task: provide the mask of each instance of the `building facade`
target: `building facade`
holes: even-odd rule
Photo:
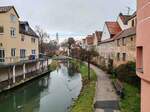
[[[150,98],[150,65],[149,67],[150,60],[149,55],[150,57],[150,51],[149,53],[150,45],[150,37],[149,39],[150,33],[149,29],[150,27],[150,9],[150,1],[148,0],[137,0],[138,5],[137,14],[137,39],[136,43],[137,57],[137,73],[138,75],[141,79],[141,112],[150,112],[149,100]]]
[[[40,66],[44,66],[39,60],[39,54],[38,41],[38,37],[34,31],[32,29],[28,23],[29,22],[21,21],[19,20],[19,16],[14,6],[3,6],[5,7],[0,7],[0,82],[6,81],[8,80],[11,82],[15,83],[18,81],[19,77],[23,77],[21,78],[24,79],[26,78],[26,74],[37,71],[42,67]]]
[[[98,62],[103,65],[105,64],[107,66],[110,59],[113,61],[113,66],[116,67],[129,61],[134,61],[135,63],[136,53],[136,49],[135,45],[136,39],[136,13],[135,13],[132,15],[123,15],[121,12],[118,17],[116,22],[105,22],[104,28],[103,30],[102,39],[100,43],[99,41],[97,52],[98,50],[100,57],[99,55],[99,60]]]

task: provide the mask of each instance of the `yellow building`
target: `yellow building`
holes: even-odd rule
[[[9,81],[9,85],[11,83],[15,84],[15,83],[26,79],[26,77],[29,77],[35,74],[39,73],[39,71],[43,71],[45,65],[46,66],[47,66],[47,62],[39,59],[38,37],[36,34],[29,25],[28,22],[22,21],[19,20],[19,16],[17,12],[14,7],[15,6],[3,6],[5,7],[0,7],[0,83],[3,82],[8,83]]]
[[[31,28],[28,23],[29,22],[23,22],[19,21],[19,16],[16,11],[14,7],[12,6],[8,6],[4,7],[0,7],[0,62],[8,63],[12,63],[17,62],[23,59],[28,59],[30,55],[34,55],[38,58],[39,51],[38,50],[38,37],[36,34]]]

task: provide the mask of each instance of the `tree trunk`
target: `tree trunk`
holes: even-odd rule
[[[90,80],[90,62],[88,58],[88,80]]]

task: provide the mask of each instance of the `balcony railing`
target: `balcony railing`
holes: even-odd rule
[[[12,64],[24,62],[30,62],[38,60],[38,57],[34,55],[29,55],[31,56],[21,57],[10,57],[0,58],[0,64],[3,65]]]

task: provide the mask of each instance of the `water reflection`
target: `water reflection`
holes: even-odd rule
[[[0,95],[0,112],[67,112],[68,107],[69,107],[72,102],[72,100],[78,96],[80,92],[82,85],[81,78],[80,74],[77,74],[71,77],[68,75],[68,71],[67,67],[62,64],[61,64],[58,70],[51,72],[50,76],[49,74],[39,79],[35,80],[28,84],[13,91],[3,94]]]

